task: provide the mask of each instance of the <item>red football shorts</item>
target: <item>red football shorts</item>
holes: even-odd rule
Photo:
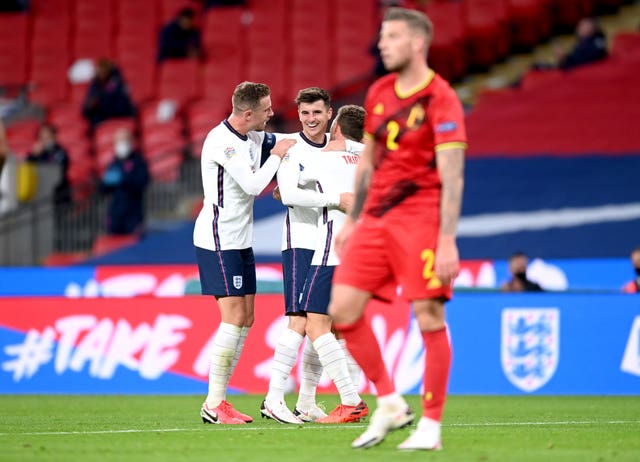
[[[437,298],[451,299],[452,293],[451,286],[443,286],[434,274],[435,251],[439,230],[438,223],[423,217],[390,212],[381,218],[366,215],[358,222],[341,255],[341,261],[334,274],[333,284],[345,284],[375,294],[383,287],[393,287],[397,283],[401,289],[401,297],[410,300]]]

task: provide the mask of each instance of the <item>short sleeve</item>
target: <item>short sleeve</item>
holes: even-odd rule
[[[450,86],[445,86],[430,106],[430,115],[429,119],[432,121],[434,137],[435,151],[446,149],[457,148],[465,149],[467,145],[467,140],[463,108],[454,90]]]

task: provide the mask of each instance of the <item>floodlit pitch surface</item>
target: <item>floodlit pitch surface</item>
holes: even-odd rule
[[[640,397],[450,396],[443,425],[443,451],[426,454],[422,452],[401,453],[394,448],[409,434],[409,428],[394,432],[379,446],[366,450],[352,450],[349,443],[365,429],[366,423],[333,425],[307,424],[299,426],[285,425],[261,418],[258,409],[263,396],[230,396],[230,401],[241,411],[254,416],[254,423],[240,426],[204,425],[198,415],[202,397],[194,396],[0,396],[0,461],[35,461],[183,461],[293,461],[411,461],[415,460],[540,462],[565,461],[640,461]],[[329,409],[337,403],[337,395],[320,395]],[[408,398],[415,410],[420,411],[419,397],[413,396]],[[288,397],[289,405],[295,402],[295,397]],[[370,404],[375,402],[372,397],[367,397]]]

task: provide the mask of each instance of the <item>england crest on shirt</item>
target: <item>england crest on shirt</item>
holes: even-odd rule
[[[502,367],[506,377],[513,385],[526,392],[532,392],[540,388],[552,378],[557,368],[559,359],[559,338],[560,314],[558,308],[506,308],[502,310],[501,341],[501,359]]]
[[[240,289],[242,287],[243,283],[243,277],[239,275],[234,275],[233,278],[233,285],[236,289]]]

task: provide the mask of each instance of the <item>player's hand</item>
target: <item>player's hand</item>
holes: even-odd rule
[[[355,223],[351,217],[347,216],[347,217],[340,232],[336,236],[334,241],[336,254],[340,257],[345,245],[349,239],[354,229]]]
[[[345,192],[340,194],[340,198],[339,209],[344,212],[348,214],[350,211],[353,204],[354,198],[354,194],[349,192]]]
[[[333,140],[329,141],[327,145],[321,150],[323,151],[346,151],[346,143],[344,139],[340,140]]]
[[[435,261],[434,268],[436,276],[444,286],[449,285],[453,283],[459,272],[460,267],[458,251],[454,236],[439,235],[438,242],[435,254]]]
[[[280,202],[282,202],[282,198],[278,186],[276,186],[272,192],[272,197],[276,200]]]
[[[291,147],[296,144],[297,141],[294,139],[282,139],[276,143],[274,147],[270,151],[271,154],[276,155],[282,159],[286,154]]]

